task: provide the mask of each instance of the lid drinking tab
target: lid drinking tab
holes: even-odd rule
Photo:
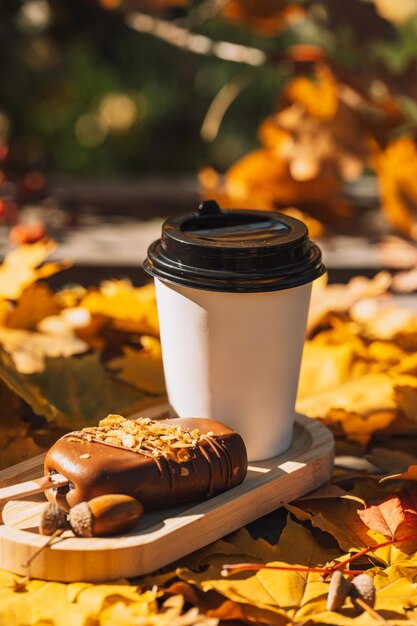
[[[150,246],[144,268],[148,273],[163,280],[181,285],[208,290],[235,292],[254,292],[286,289],[310,282],[325,272],[319,248],[310,241],[307,228],[303,222],[275,211],[235,210],[222,210],[213,199],[200,203],[197,212],[166,220],[163,225],[161,238]]]
[[[201,215],[207,215],[220,214],[221,210],[219,206],[216,201],[212,200],[209,200],[201,202],[198,208],[198,214]]]

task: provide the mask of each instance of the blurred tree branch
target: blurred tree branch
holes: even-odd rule
[[[248,84],[248,79],[242,77],[238,77],[230,81],[223,86],[215,96],[208,109],[201,128],[200,133],[201,138],[206,142],[210,142],[215,140],[217,136],[224,116],[230,106]]]
[[[263,51],[257,48],[246,46],[225,41],[216,41],[205,35],[193,33],[189,29],[166,20],[155,17],[139,11],[134,11],[126,16],[126,24],[137,32],[148,34],[164,41],[174,46],[196,54],[207,56],[213,56],[220,59],[253,66],[261,66],[266,63],[267,57]]]

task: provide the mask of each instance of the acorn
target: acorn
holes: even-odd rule
[[[86,502],[82,502],[78,504],[71,509],[68,517],[70,525],[75,535],[82,537],[100,537],[109,536],[125,532],[134,527],[143,514],[143,508],[139,501],[129,496],[121,494],[110,494],[96,497]]]
[[[366,574],[359,574],[352,580],[351,585],[350,596],[353,604],[357,609],[362,611],[364,610],[363,603],[372,608],[375,604],[376,594],[373,578]]]
[[[336,611],[342,607],[351,588],[351,584],[343,575],[339,570],[335,570],[332,574],[330,581],[326,606],[326,610],[331,611]]]
[[[64,510],[60,508],[57,504],[52,503],[48,503],[44,508],[42,512],[39,524],[39,533],[42,535],[51,535],[59,529],[65,529],[68,525],[67,516]]]

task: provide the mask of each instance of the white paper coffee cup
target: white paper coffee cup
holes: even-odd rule
[[[175,413],[181,417],[210,417],[228,425],[240,433],[244,439],[250,461],[263,460],[280,454],[290,447],[294,422],[294,408],[312,283],[285,290],[261,293],[236,293],[212,292],[169,284],[155,279],[164,368],[169,401]]]
[[[233,428],[242,435],[247,448],[249,461],[264,460],[281,454],[290,447],[295,417],[294,408],[310,298],[312,281],[324,272],[320,251],[308,238],[308,231],[303,223],[281,214],[244,211],[223,212],[213,202],[200,206],[200,213],[167,220],[163,227],[162,238],[150,246],[145,268],[155,279],[164,369],[169,402],[174,412],[180,417],[195,417],[215,419]]]

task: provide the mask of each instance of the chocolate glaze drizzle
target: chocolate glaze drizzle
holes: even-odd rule
[[[202,430],[197,423],[198,418],[190,418],[184,429],[189,433],[198,429],[198,436],[193,436],[193,445],[185,446],[187,455],[178,447],[152,446],[152,441],[147,442],[148,448],[141,449],[139,444],[134,447],[123,446],[114,439],[108,441],[95,437],[94,433],[81,431],[70,433],[61,438],[48,452],[45,467],[46,472],[57,471],[68,475],[76,488],[65,496],[62,506],[67,509],[79,501],[102,494],[109,486],[115,494],[118,488],[121,493],[129,493],[142,502],[146,510],[175,505],[183,502],[208,498],[242,482],[246,472],[247,462],[244,444],[240,436],[225,426],[211,420],[204,420]],[[88,474],[88,461],[77,461],[83,457],[83,444],[94,443],[94,448],[88,448],[89,456],[93,456]],[[136,462],[127,455],[120,456],[110,453],[109,447],[143,457]],[[180,420],[167,420],[169,426],[180,426]],[[59,494],[47,494],[48,499],[57,502]],[[96,449],[96,443],[108,447],[107,451]]]
[[[132,448],[128,448],[124,446],[101,440],[95,438],[90,435],[84,435],[81,431],[76,433],[70,433],[61,437],[64,439],[71,437],[78,439],[81,441],[86,441],[104,445],[128,452],[131,452],[136,454],[140,454],[149,458],[153,460],[156,464],[159,472],[162,476],[163,468],[159,458],[166,458],[162,453],[157,456],[147,451],[141,450],[136,450]]]

